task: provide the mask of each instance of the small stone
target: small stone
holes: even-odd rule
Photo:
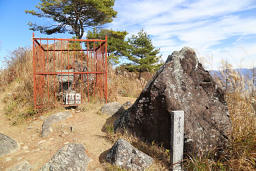
[[[40,170],[43,171],[55,170],[57,171],[72,170],[76,171],[80,170],[82,171],[86,170],[87,167],[89,162],[90,161],[88,156],[86,155],[84,146],[81,144],[68,144],[63,147],[54,155],[50,161],[43,166]]]
[[[101,107],[100,112],[101,113],[111,115],[113,115],[120,112],[120,114],[123,110],[124,112],[124,108],[120,103],[116,102],[113,102],[105,104]]]
[[[8,154],[18,149],[18,145],[16,141],[5,135],[0,133],[0,157],[6,154]]]
[[[52,125],[57,122],[64,120],[72,116],[73,115],[69,112],[61,112],[54,114],[50,116],[43,122],[42,129],[42,134],[41,132],[42,137],[46,137],[47,136],[52,132],[53,132]]]
[[[106,160],[112,164],[128,170],[132,170],[137,171],[144,170],[152,165],[153,161],[153,160],[151,157],[144,153],[140,151],[134,147],[124,139],[119,139],[113,146],[108,153],[106,157]]]

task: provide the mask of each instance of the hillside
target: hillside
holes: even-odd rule
[[[142,79],[138,80],[138,73],[128,72],[124,70],[115,70],[110,67],[108,80],[109,102],[118,102],[123,105],[128,101],[132,102],[122,112],[112,115],[103,114],[100,110],[104,103],[94,99],[81,105],[76,109],[66,109],[60,105],[55,107],[47,106],[44,110],[38,111],[33,108],[33,85],[31,67],[32,58],[30,49],[18,49],[9,64],[7,69],[1,72],[1,77],[0,127],[1,133],[13,138],[18,144],[19,148],[15,151],[6,155],[0,156],[0,171],[12,167],[23,161],[27,161],[31,166],[32,170],[38,170],[53,157],[60,148],[71,143],[76,144],[82,144],[85,148],[85,152],[90,159],[87,170],[118,170],[122,169],[113,165],[106,161],[106,156],[110,149],[117,140],[121,138],[126,140],[139,150],[152,157],[154,162],[149,168],[149,170],[167,170],[170,166],[170,149],[162,143],[158,143],[159,139],[148,141],[130,134],[126,131],[114,133],[115,121],[119,118],[123,118],[124,123],[128,112],[139,115],[135,117],[139,120],[145,116],[140,111],[149,111],[153,107],[158,108],[154,111],[160,117],[144,117],[144,123],[153,125],[152,129],[158,136],[158,129],[166,130],[163,126],[167,120],[161,118],[166,111],[162,101],[158,101],[151,106],[144,105],[143,94],[150,92],[145,89],[146,83],[152,79],[152,73],[142,73]],[[222,98],[221,90],[216,90],[220,95],[222,105],[225,105],[224,100],[227,105],[231,122],[230,128],[232,129],[231,137],[227,146],[223,149],[214,148],[206,155],[199,155],[197,154],[189,156],[184,155],[183,166],[189,170],[218,170],[222,169],[231,170],[255,170],[256,155],[256,137],[255,98],[249,94],[244,94],[239,84],[235,84],[234,91],[227,92]],[[212,78],[210,78],[199,63],[197,66],[200,72],[196,75],[202,75],[203,84],[198,80],[192,68],[197,64],[189,59],[180,65],[185,68],[184,73],[191,73],[192,77],[188,74],[185,78],[196,83],[194,85],[189,82],[185,85],[178,82],[175,84],[175,76],[171,82],[166,80],[171,79],[168,75],[172,69],[181,72],[176,60],[175,65],[165,72],[165,78],[157,80],[155,76],[156,83],[161,82],[163,85],[157,85],[152,88],[151,100],[158,93],[163,93],[164,83],[170,87],[168,88],[173,88],[172,83],[178,88],[179,93],[200,84],[201,88],[195,91],[193,97],[186,96],[192,93],[177,94],[176,91],[169,89],[175,95],[168,95],[165,99],[169,98],[169,106],[177,104],[172,98],[181,99],[179,96],[189,98],[193,98],[194,103],[191,108],[186,98],[182,101],[187,106],[186,110],[189,111],[196,105],[195,101],[203,97],[205,98],[199,102],[204,105],[207,94],[211,94],[215,97],[216,92],[210,92],[214,86],[207,87],[209,81],[213,82]],[[42,133],[44,122],[54,114],[64,111],[70,112],[72,116],[57,123],[52,128],[53,132],[48,137],[42,137]],[[230,75],[229,80],[235,80],[241,83],[242,79],[237,75]],[[143,131],[142,127],[138,126],[133,131]],[[212,108],[212,113],[216,110],[221,110],[216,108]],[[127,109],[135,102],[134,107]],[[151,118],[151,121],[146,121],[147,118]],[[136,120],[131,125],[137,124]],[[222,80],[214,80],[218,83]],[[193,108],[195,112],[199,108]],[[199,97],[197,91],[200,90]],[[171,109],[178,107],[172,106]],[[201,120],[198,117],[196,121]],[[208,139],[201,139],[207,141],[208,143]],[[189,135],[190,131],[185,134]],[[179,53],[183,54],[183,50]],[[169,58],[169,62],[173,59]],[[146,133],[150,134],[150,130]]]

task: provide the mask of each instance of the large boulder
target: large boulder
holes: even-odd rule
[[[197,153],[209,151],[212,147],[223,147],[227,141],[231,130],[231,124],[224,96],[224,92],[218,87],[208,71],[203,68],[202,64],[198,62],[196,54],[193,49],[185,47],[180,51],[174,51],[168,58],[166,62],[158,71],[150,82],[146,86],[139,97],[131,108],[126,111],[115,124],[115,131],[120,130],[127,129],[133,134],[147,141],[155,141],[162,144],[169,149],[170,144],[171,111],[178,110],[183,110],[185,114],[185,152],[192,152]]]
[[[113,115],[119,112],[120,112],[124,111],[124,107],[122,106],[123,105],[117,102],[112,102],[110,103],[105,104],[101,107],[100,112],[101,113],[111,115]]]
[[[63,147],[54,155],[50,161],[43,166],[40,170],[43,171],[61,171],[65,170],[80,171],[85,171],[87,168],[90,158],[86,155],[84,146],[81,144],[68,144]]]
[[[153,164],[153,160],[151,157],[144,153],[140,151],[134,147],[129,143],[123,139],[119,139],[113,146],[108,153],[106,157],[106,160],[112,164],[120,167],[125,169],[137,171],[144,170]]]
[[[69,112],[65,111],[66,112],[59,112],[55,114],[50,115],[43,123],[42,127],[42,131],[41,136],[44,137],[48,136],[51,132],[53,132],[52,124],[53,126],[53,124],[66,119],[72,116],[73,115]]]
[[[0,133],[0,157],[4,155],[12,152],[18,149],[18,145],[17,142],[8,136]]]

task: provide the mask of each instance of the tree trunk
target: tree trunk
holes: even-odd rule
[[[139,70],[139,75],[138,79],[141,80],[141,76],[142,72],[143,71]]]

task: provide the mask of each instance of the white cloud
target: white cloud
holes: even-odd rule
[[[178,50],[184,46],[190,46],[196,50],[199,54],[199,56],[212,57],[212,63],[216,64],[215,69],[220,61],[220,56],[229,56],[230,60],[235,67],[240,67],[240,61],[243,61],[243,67],[250,67],[249,64],[251,64],[256,57],[256,40],[245,43],[244,38],[249,35],[256,35],[256,19],[255,15],[242,14],[252,9],[256,14],[256,5],[255,0],[231,0],[227,1],[219,0],[201,0],[197,1],[189,0],[178,0],[174,1],[166,0],[133,0],[129,1],[123,0],[116,0],[116,5],[115,7],[118,12],[118,16],[109,27],[120,30],[127,30],[129,33],[134,34],[142,28],[151,35],[155,46],[160,48],[164,59],[174,50]],[[235,35],[239,39],[232,41],[232,39]]]

